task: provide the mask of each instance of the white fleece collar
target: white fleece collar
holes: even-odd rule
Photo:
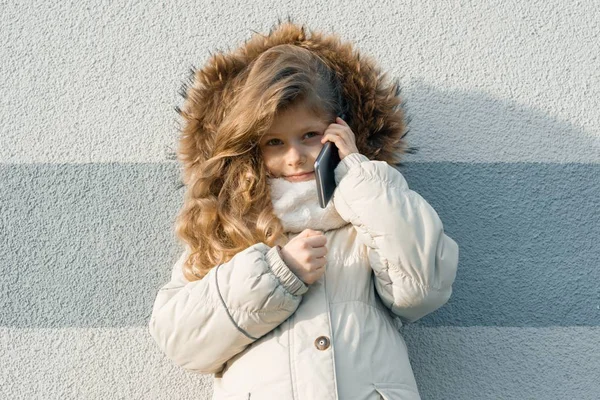
[[[269,181],[272,202],[275,214],[280,220],[285,232],[298,233],[307,228],[325,231],[339,228],[349,223],[341,218],[334,206],[333,199],[329,201],[328,205],[325,209],[321,208],[318,202],[316,183],[314,179],[309,181],[299,182],[290,182],[282,178],[270,178]]]

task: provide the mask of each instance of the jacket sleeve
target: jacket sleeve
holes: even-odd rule
[[[187,249],[174,266],[170,282],[161,288],[157,294],[149,324],[150,333],[162,351],[176,364],[188,370],[206,374],[220,372],[227,361],[262,336],[274,329],[295,312],[307,287],[296,275],[291,272],[280,257],[276,247],[271,248],[260,242],[237,254],[228,262],[214,268],[201,280],[190,282],[184,278],[182,267],[189,253]]]
[[[413,322],[437,309],[447,302],[451,294],[457,268],[459,251],[457,243],[444,233],[443,225],[435,210],[417,193],[409,189],[406,180],[399,171],[382,161],[372,161],[362,154],[354,153],[345,157],[335,170],[337,187],[334,193],[333,201],[340,216],[355,227],[359,240],[365,245],[374,274],[375,287],[383,302],[396,315],[409,322]]]

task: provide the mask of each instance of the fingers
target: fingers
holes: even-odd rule
[[[316,258],[322,258],[326,256],[328,251],[328,249],[324,246],[320,247],[313,248],[312,255]]]
[[[296,237],[305,238],[304,242],[311,247],[320,247],[325,245],[327,241],[326,236],[320,231],[309,229],[305,229]]]
[[[298,235],[301,237],[309,237],[314,236],[321,235],[324,233],[321,231],[319,231],[311,229],[305,229]]]
[[[340,159],[342,159],[346,156],[353,153],[357,153],[358,149],[356,145],[356,138],[354,133],[345,121],[338,117],[335,123],[330,124],[328,128],[325,131],[321,140],[322,145],[328,141],[333,142],[339,151]]]
[[[309,273],[316,278],[315,281],[319,279],[325,272],[325,262],[323,262],[319,264],[319,266],[314,269],[310,272]]]
[[[313,282],[317,280],[325,273],[326,269],[326,260],[323,258],[319,258],[321,259],[316,259],[312,264],[314,268],[309,272],[308,273],[311,277]]]
[[[336,123],[349,127],[349,125],[340,117],[336,117]]]
[[[354,136],[354,133],[347,123],[342,119],[338,117],[337,117],[334,123],[331,123],[328,127],[324,133],[326,133],[329,131],[337,131],[342,137],[349,136]]]
[[[327,243],[327,239],[325,235],[321,235],[319,236],[313,236],[306,238],[306,244],[310,246],[310,247],[317,248],[323,247]]]
[[[318,280],[325,272],[328,250],[326,246],[327,238],[323,232],[310,229],[304,229],[301,233],[286,244],[281,250],[282,259],[286,264],[301,280],[307,284],[311,284]]]
[[[321,139],[321,143],[324,143],[323,144],[328,141],[334,142],[338,148],[342,145],[345,145],[348,139],[344,133],[335,130],[331,130],[331,129],[324,133],[324,134],[322,138]]]

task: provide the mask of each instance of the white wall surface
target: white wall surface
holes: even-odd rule
[[[421,150],[407,157],[406,176],[411,186],[431,202],[462,251],[453,297],[443,309],[403,330],[423,399],[597,399],[600,392],[600,256],[600,2],[592,0],[575,2],[547,1],[249,1],[0,1],[0,305],[0,399],[210,399],[212,380],[180,370],[157,351],[146,329],[156,290],[166,281],[180,250],[171,227],[183,197],[177,188],[178,166],[167,157],[177,140],[179,90],[191,66],[201,67],[212,51],[237,47],[255,31],[263,32],[288,15],[312,29],[334,31],[380,62],[390,76],[400,78],[411,121],[408,142]]]

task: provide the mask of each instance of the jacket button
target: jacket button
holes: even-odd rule
[[[315,341],[315,347],[319,350],[326,350],[330,345],[330,340],[328,337],[324,336],[319,336]]]

